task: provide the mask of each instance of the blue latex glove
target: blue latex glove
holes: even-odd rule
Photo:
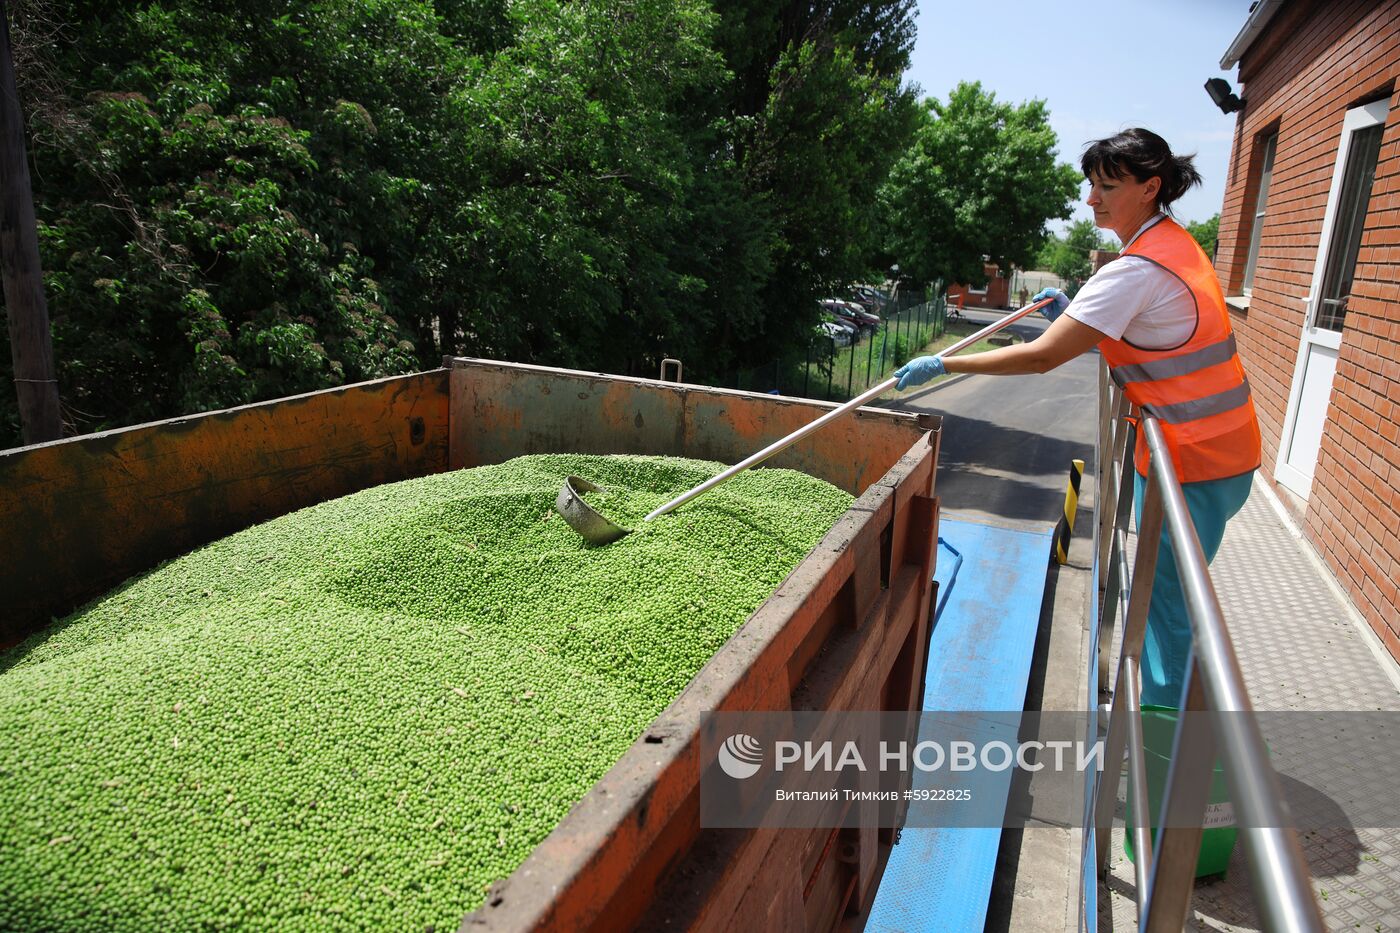
[[[1070,300],[1063,292],[1056,288],[1048,287],[1035,294],[1032,300],[1032,304],[1046,298],[1053,298],[1055,302],[1039,309],[1046,319],[1053,322],[1068,307]]]
[[[934,356],[921,356],[910,361],[895,371],[894,376],[900,378],[897,387],[901,391],[907,387],[920,385],[932,379],[945,374],[946,370],[942,359]]]

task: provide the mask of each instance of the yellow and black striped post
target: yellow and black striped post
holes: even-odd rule
[[[1062,516],[1059,520],[1055,532],[1055,555],[1058,565],[1067,563],[1069,546],[1074,524],[1082,476],[1085,464],[1083,460],[1075,459],[1072,463]]]

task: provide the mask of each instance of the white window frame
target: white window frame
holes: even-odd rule
[[[1277,153],[1280,130],[1276,129],[1262,141],[1264,147],[1260,163],[1260,173],[1242,281],[1242,294],[1247,297],[1251,297],[1253,279],[1256,272],[1262,237],[1262,227],[1267,214],[1267,200]]]

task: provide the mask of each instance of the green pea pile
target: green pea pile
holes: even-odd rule
[[[649,524],[641,516],[720,470],[720,464],[671,458],[542,455],[378,487],[290,514],[221,540],[131,581],[0,657],[0,930],[144,930],[207,928],[451,930],[482,901],[490,883],[511,873],[849,507],[852,496],[812,477],[786,470],[753,470]],[[559,487],[570,472],[609,487],[592,504],[635,533],[604,548],[588,548],[551,508]]]

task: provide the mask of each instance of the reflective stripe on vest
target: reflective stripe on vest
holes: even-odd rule
[[[1129,383],[1153,381],[1177,377],[1229,361],[1236,353],[1236,340],[1232,331],[1226,339],[1175,357],[1113,367],[1110,371],[1111,376],[1121,389]]]
[[[1141,405],[1143,411],[1170,424],[1180,424],[1223,413],[1239,408],[1248,403],[1251,397],[1248,381],[1246,378],[1239,386],[1205,397],[1167,405]]]

